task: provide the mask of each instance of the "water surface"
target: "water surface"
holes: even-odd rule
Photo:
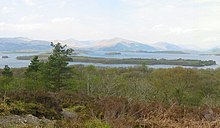
[[[188,54],[177,54],[157,53],[146,53],[126,52],[121,52],[121,54],[113,55],[108,55],[104,54],[107,53],[102,51],[99,51],[95,52],[90,52],[86,54],[85,53],[81,54],[78,54],[78,56],[98,57],[105,58],[148,58],[163,59],[161,58],[168,59],[180,59],[178,58],[187,59],[206,60],[212,60],[216,61],[217,65],[201,67],[196,67],[199,68],[204,68],[202,69],[211,68],[218,68],[220,64],[220,56],[210,55],[202,55],[194,53]],[[0,53],[0,68],[2,68],[5,66],[3,65],[8,65],[13,68],[26,67],[30,64],[30,61],[28,60],[17,60],[16,57],[19,56],[28,56],[40,54],[41,53]],[[93,65],[103,67],[124,67],[137,66],[139,65],[129,64],[108,64],[92,63],[72,62],[68,63],[71,65],[79,64],[88,65]],[[157,68],[169,68],[176,67],[178,66],[172,65],[151,65],[148,67]],[[7,56],[10,58],[2,58],[2,56]],[[185,66],[183,67],[192,68],[196,68],[194,67]]]

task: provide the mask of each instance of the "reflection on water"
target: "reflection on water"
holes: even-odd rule
[[[107,58],[150,58],[163,59],[161,58],[168,59],[180,59],[178,58],[187,59],[206,60],[213,60],[217,62],[217,65],[202,67],[197,67],[200,68],[217,68],[220,63],[220,56],[208,55],[190,54],[175,54],[157,53],[143,53],[125,52],[121,52],[121,54],[113,55],[106,55],[105,52],[97,51],[99,52],[91,52],[87,54],[79,54],[78,56],[98,57]],[[11,67],[26,67],[29,65],[30,61],[26,60],[16,60],[16,57],[19,56],[26,56],[37,55],[37,53],[19,53],[5,54],[1,54],[0,52],[0,68],[2,68],[5,66],[3,65],[8,65]],[[107,64],[91,63],[73,62],[68,63],[71,65],[78,64],[89,65],[93,65],[103,67],[123,67],[136,66],[138,65],[128,64]],[[178,66],[168,65],[152,65],[148,67],[157,68],[169,68],[176,67]],[[7,56],[10,58],[2,58],[2,56]],[[194,68],[196,67],[192,67],[186,66],[185,67],[190,68]]]

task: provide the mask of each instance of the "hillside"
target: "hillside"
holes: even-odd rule
[[[70,39],[62,40],[55,40],[55,42],[62,42],[60,43],[65,44],[69,47],[76,49],[85,49],[90,48],[94,45],[94,41],[81,41],[71,38]]]
[[[0,51],[12,51],[10,52],[17,51],[23,51],[28,50],[26,51],[34,50],[38,50],[42,51],[43,50],[47,50],[51,49],[50,44],[50,42],[41,40],[33,40],[26,38],[20,37],[16,37],[18,38],[0,38]]]
[[[121,38],[116,38],[100,40],[88,40],[82,41],[71,38],[70,39],[62,40],[54,40],[54,42],[61,42],[62,44],[66,44],[67,46],[76,50],[85,50],[89,51],[93,50],[98,51],[119,51],[117,52],[124,51],[180,51],[187,50],[182,47],[171,43],[163,42],[153,43],[155,44],[150,45],[143,42],[134,41]],[[34,40],[27,38],[21,37],[18,37],[14,38],[0,38],[0,51],[23,51],[28,50],[26,51],[36,50],[41,51],[50,49],[50,41],[40,40]]]
[[[124,39],[120,38],[112,38],[114,39],[104,40],[96,42],[96,44],[94,48],[95,49],[102,51],[154,51],[157,49],[149,45],[134,41]]]
[[[220,70],[180,68],[182,67],[162,69],[163,68],[155,69],[150,68],[146,65],[150,60],[137,59],[133,62],[142,62],[140,66],[125,68],[106,68],[91,66],[86,66],[80,65],[68,66],[68,62],[72,50],[67,48],[59,43],[55,45],[52,45],[53,49],[47,61],[42,61],[35,55],[27,68],[11,68],[7,65],[2,69],[0,69],[0,97],[2,97],[0,101],[0,128],[10,128],[14,127],[21,128],[37,127],[52,128],[148,128],[156,128],[171,127],[180,128],[191,127],[193,128],[220,127],[220,99],[219,95],[220,87],[220,80],[219,78]],[[181,63],[188,61],[195,62],[191,60],[178,59],[177,61]],[[99,62],[100,58],[84,58],[84,60],[93,59]],[[124,59],[120,61],[132,62],[130,59]],[[164,59],[160,59],[159,62],[168,62]],[[200,63],[212,62],[210,61],[198,61]],[[112,59],[108,61],[113,63],[116,59]],[[75,56],[73,60],[78,59]]]
[[[153,45],[156,49],[157,47],[157,50],[168,51],[177,51],[186,50],[182,48],[181,47],[171,43],[163,42],[156,42],[158,43],[154,43]]]

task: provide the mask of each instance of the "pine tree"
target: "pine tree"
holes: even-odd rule
[[[27,69],[25,73],[27,77],[28,76],[32,76],[38,72],[40,70],[41,66],[43,63],[41,63],[38,57],[39,56],[34,56],[34,58],[32,59],[30,64]]]
[[[1,88],[3,89],[4,93],[3,98],[3,102],[5,102],[7,97],[7,95],[6,95],[8,90],[10,90],[10,84],[13,79],[13,73],[8,65],[5,65],[4,70],[3,68],[2,74],[3,78]]]
[[[8,65],[5,65],[4,70],[3,68],[2,75],[5,77],[12,77],[13,75],[13,73]]]
[[[67,66],[68,64],[69,59],[70,61],[69,55],[71,55],[73,51],[73,49],[66,49],[66,45],[63,46],[59,43],[55,44],[51,43],[52,48],[53,46],[53,51],[51,55],[49,56],[48,61],[45,65],[44,74],[46,76],[44,76],[48,82],[49,88],[50,88],[54,91],[60,90],[62,87],[66,86],[66,80],[67,80],[71,77],[71,73],[69,67]]]

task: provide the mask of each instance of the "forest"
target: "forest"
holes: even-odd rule
[[[220,120],[219,116],[220,112],[220,68],[214,69],[202,69],[184,68],[180,67],[164,69],[155,69],[149,68],[144,62],[141,66],[122,68],[113,68],[77,65],[72,66],[68,66],[69,58],[73,51],[72,49],[68,49],[59,43],[55,44],[52,43],[53,50],[47,61],[40,61],[38,56],[33,57],[28,68],[11,68],[6,65],[4,69],[1,69],[0,82],[0,127],[11,127],[30,128],[34,127],[57,128],[142,128],[181,127],[220,127]],[[17,115],[23,117],[29,114],[39,119],[46,120],[49,122],[29,123],[28,122],[20,123],[15,122],[8,124],[1,120],[11,115]]]

